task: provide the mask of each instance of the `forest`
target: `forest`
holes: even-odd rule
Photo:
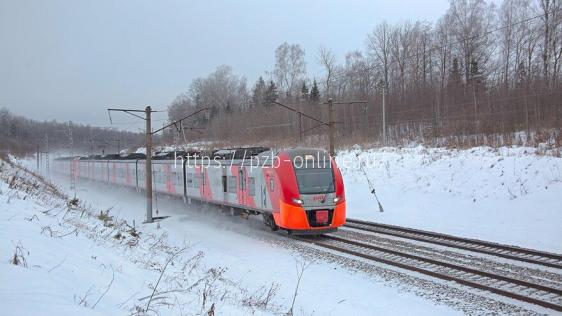
[[[18,156],[40,152],[44,155],[58,151],[66,155],[73,154],[117,154],[120,149],[142,146],[144,139],[143,134],[113,129],[103,128],[65,122],[48,121],[42,122],[15,115],[4,109],[0,109],[0,154],[5,154],[9,152]]]
[[[541,143],[559,147],[562,110],[561,70],[562,56],[562,4],[556,0],[504,0],[498,3],[482,0],[451,0],[445,14],[435,22],[421,21],[406,21],[395,24],[380,22],[366,35],[364,47],[352,49],[340,59],[329,47],[321,47],[315,52],[305,52],[300,44],[281,43],[275,51],[273,69],[262,74],[255,83],[248,83],[245,76],[236,74],[230,66],[222,65],[205,77],[195,78],[168,108],[170,122],[199,109],[210,108],[209,113],[182,130],[168,133],[168,141],[210,140],[231,144],[258,144],[281,145],[314,144],[325,141],[326,128],[272,102],[276,101],[323,121],[328,121],[327,99],[336,101],[334,121],[339,146],[361,143],[380,145],[404,145],[412,142],[436,145],[458,146],[527,144],[534,145]],[[305,53],[312,54],[323,69],[322,73],[308,74]],[[367,103],[350,103],[361,100]]]
[[[504,0],[500,2],[481,0],[450,0],[448,10],[436,21],[407,21],[391,24],[384,21],[373,21],[373,29],[365,35],[364,46],[350,49],[344,56],[338,56],[328,47],[323,46],[312,52],[306,52],[299,43],[281,43],[272,54],[271,70],[265,72],[253,83],[227,65],[221,65],[208,75],[194,79],[188,86],[168,107],[168,120],[172,122],[207,107],[206,115],[198,115],[183,123],[181,128],[171,128],[155,140],[155,144],[204,142],[213,148],[242,145],[289,146],[324,146],[327,142],[328,128],[319,122],[329,123],[335,128],[336,147],[342,148],[356,144],[375,146],[405,146],[411,144],[458,147],[522,145],[560,147],[562,143],[561,129],[562,125],[562,0]],[[143,134],[63,122],[36,122],[0,109],[0,152],[10,150],[15,153],[32,153],[57,149],[92,154],[115,153],[124,148],[133,149],[144,144]],[[317,73],[309,73],[306,60],[313,60],[322,70]],[[328,99],[334,102],[333,118],[330,122],[328,112]]]

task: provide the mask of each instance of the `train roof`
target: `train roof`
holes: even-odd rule
[[[327,152],[323,149],[311,148],[290,148],[281,150],[277,150],[266,147],[240,147],[238,148],[231,148],[215,150],[207,153],[203,153],[195,150],[168,152],[157,152],[152,157],[153,160],[173,160],[177,158],[198,155],[200,158],[203,154],[207,154],[212,159],[230,159],[237,160],[254,157],[258,158],[275,156],[280,152],[287,152],[292,159],[298,156],[314,155],[314,158],[323,159],[329,157]],[[127,155],[111,154],[103,155],[75,156],[61,157],[54,160],[69,160],[73,159],[88,160],[145,160],[147,155],[140,153],[125,154]]]
[[[130,160],[145,159],[147,155],[140,153],[132,153],[130,154],[123,155],[117,154],[95,155],[85,156],[80,158],[80,160]]]
[[[233,148],[216,150],[212,152],[212,157],[222,159],[242,159],[252,157],[258,155],[271,149],[267,147],[241,147],[239,148]]]
[[[60,157],[53,159],[56,161],[66,160],[79,159],[83,157],[80,156],[68,156],[64,157]]]

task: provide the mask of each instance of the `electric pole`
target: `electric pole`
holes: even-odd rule
[[[385,88],[383,84],[382,91],[382,118],[383,136],[383,144],[385,147],[386,143],[386,120],[385,101]]]
[[[40,164],[40,160],[39,155],[40,157],[40,151],[38,143],[36,146],[36,156],[37,154],[36,158],[37,170],[39,173]]]
[[[72,121],[69,121],[68,124],[69,149],[71,159],[70,164],[70,187],[71,191],[76,189],[76,162],[74,157],[73,156],[73,144],[74,146],[73,137],[73,125]]]
[[[49,143],[48,134],[45,134],[46,153],[45,158],[45,169],[47,178],[51,177],[50,176],[49,155],[50,154],[49,151],[50,151],[49,147]]]
[[[145,109],[146,133],[146,161],[145,165],[146,195],[146,223],[153,223],[152,210],[152,168],[151,164],[152,156],[152,142],[151,119],[151,107],[147,106]]]
[[[151,122],[151,114],[159,111],[153,111],[149,105],[144,110],[122,109],[111,108],[107,109],[110,121],[112,124],[111,111],[116,111],[123,112],[144,120],[146,124],[146,132],[145,145],[146,151],[145,172],[146,206],[146,218],[145,223],[151,223],[155,221],[152,212],[152,199],[153,195],[152,178],[152,136],[157,133],[171,126],[175,126],[177,128],[182,121],[195,115],[203,111],[207,111],[207,108],[203,108],[194,112],[191,114],[179,120],[173,122],[155,131],[152,131]],[[144,117],[135,113],[145,113]]]
[[[328,98],[328,116],[329,122],[328,126],[329,130],[329,154],[331,157],[335,157],[334,133],[334,125],[335,123],[333,117],[333,102],[332,98]]]

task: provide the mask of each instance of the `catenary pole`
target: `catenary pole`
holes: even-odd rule
[[[206,107],[198,110],[187,116],[173,122],[157,130],[152,131],[151,120],[151,113],[160,111],[153,111],[149,105],[144,110],[112,108],[107,109],[110,121],[111,123],[112,121],[110,112],[115,111],[123,112],[136,117],[145,120],[146,126],[146,132],[145,146],[146,150],[145,171],[145,176],[146,184],[145,182],[146,196],[146,223],[150,223],[154,222],[154,218],[152,212],[153,183],[152,180],[152,136],[168,127],[175,126],[179,123],[201,112],[209,110]],[[120,149],[120,140],[118,140],[118,152]],[[145,113],[144,117],[135,113]]]
[[[335,130],[334,124],[335,124],[333,116],[333,100],[334,99],[330,98],[328,100],[329,122],[328,126],[329,130],[329,154],[331,157],[335,157],[335,153],[334,134],[334,128]]]
[[[146,159],[145,163],[146,197],[146,223],[153,223],[152,208],[152,152],[152,142],[151,119],[151,107],[147,106],[145,110],[146,120]]]
[[[382,90],[382,118],[383,136],[383,145],[386,146],[386,120],[385,101],[385,88],[383,85]]]

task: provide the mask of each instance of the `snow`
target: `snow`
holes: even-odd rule
[[[0,294],[3,304],[3,312],[9,315],[59,314],[64,315],[118,315],[134,313],[137,307],[144,307],[163,266],[171,252],[188,243],[188,248],[165,271],[160,291],[177,289],[179,283],[194,284],[195,280],[209,277],[209,271],[225,271],[214,282],[206,282],[188,291],[185,285],[180,286],[184,291],[168,296],[171,307],[154,304],[157,313],[165,315],[206,313],[212,301],[216,306],[217,314],[240,315],[253,314],[284,314],[289,310],[296,284],[297,265],[307,262],[311,265],[304,272],[295,304],[295,315],[380,314],[407,314],[413,311],[420,315],[455,314],[460,313],[446,305],[436,303],[410,292],[359,272],[347,270],[336,264],[319,261],[312,262],[289,249],[277,245],[285,243],[287,238],[265,231],[260,221],[210,214],[208,208],[201,212],[190,210],[177,199],[160,198],[157,207],[163,215],[172,216],[156,224],[140,224],[138,220],[143,218],[144,200],[134,191],[79,182],[77,196],[82,204],[67,211],[68,200],[54,196],[42,187],[37,195],[25,185],[11,189],[8,184],[16,173],[29,182],[33,179],[14,168],[4,165],[0,185],[0,219],[2,226],[0,237],[5,242],[0,250]],[[256,297],[273,286],[279,289],[267,308],[249,307],[243,303]],[[19,244],[28,267],[12,265],[9,261]],[[131,226],[134,220],[142,236],[134,247],[127,244],[133,240],[124,221]],[[203,254],[188,274],[180,268],[198,253]],[[96,217],[100,210],[108,210],[112,219],[105,223]],[[213,289],[206,306],[202,309],[202,294],[208,286]],[[125,236],[123,240],[116,239],[116,231]],[[222,293],[227,293],[227,299],[221,300]]]
[[[337,158],[338,165],[342,170],[346,191],[348,217],[433,231],[562,253],[562,208],[559,203],[562,192],[562,159],[551,155],[545,155],[540,149],[520,147],[513,148],[505,147],[497,149],[480,147],[463,150],[418,147],[408,148],[384,148],[373,150],[361,150],[357,145],[354,149],[340,152]],[[378,197],[384,208],[384,212],[380,213],[375,198],[370,192],[367,178],[373,183]],[[362,163],[367,176],[357,167]]]
[[[168,298],[171,306],[155,305],[156,312],[163,315],[205,313],[215,302],[217,315],[284,314],[289,310],[296,285],[299,264],[310,263],[303,275],[294,308],[296,315],[383,314],[455,314],[461,311],[477,313],[498,312],[457,306],[441,294],[427,295],[433,289],[419,289],[389,281],[388,277],[373,275],[318,258],[312,260],[300,251],[295,251],[284,236],[266,231],[259,218],[244,219],[217,214],[217,209],[199,205],[185,206],[181,200],[159,196],[155,206],[159,213],[170,217],[156,224],[143,224],[145,202],[141,195],[131,190],[78,180],[76,192],[69,190],[65,179],[53,178],[72,197],[75,193],[81,205],[67,214],[66,200],[48,193],[44,187],[35,195],[23,189],[10,188],[7,183],[16,172],[22,177],[32,178],[4,163],[0,185],[0,238],[5,241],[0,248],[0,296],[7,315],[55,314],[118,315],[133,313],[137,306],[144,307],[163,266],[172,253],[187,245],[187,249],[165,271],[159,290],[177,290],[177,280],[184,280],[181,289],[201,278],[209,278],[209,271],[224,271],[213,284],[209,302],[202,308],[202,296],[206,283]],[[535,148],[476,148],[459,150],[418,147],[406,148],[387,148],[364,150],[357,146],[351,150],[340,152],[337,159],[344,177],[349,217],[423,229],[562,253],[562,212],[559,201],[562,191],[562,159]],[[114,228],[107,227],[95,216],[106,210],[126,239],[116,240]],[[256,302],[272,287],[276,293],[267,307],[248,307],[244,302]],[[27,267],[11,265],[9,261],[18,245],[22,245]],[[125,223],[136,226],[141,235],[136,246],[127,246],[131,238]],[[180,267],[199,253],[203,254],[190,274],[185,274]],[[367,178],[373,183],[385,212],[379,212],[376,200],[370,192]],[[366,176],[357,165],[363,161]],[[221,293],[228,293],[228,299],[221,300]],[[88,210],[82,218],[79,209]],[[27,165],[34,167],[35,161],[28,161]]]

